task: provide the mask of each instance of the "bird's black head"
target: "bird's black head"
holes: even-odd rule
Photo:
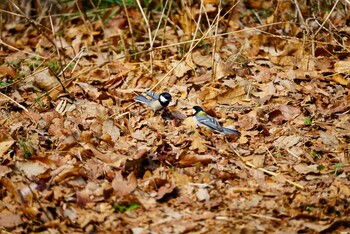
[[[195,115],[199,112],[203,111],[203,109],[199,106],[195,106],[193,107],[194,111],[194,115]]]
[[[160,104],[164,107],[167,107],[171,101],[172,100],[172,96],[169,93],[165,92],[163,94],[162,92],[159,96],[159,100]]]

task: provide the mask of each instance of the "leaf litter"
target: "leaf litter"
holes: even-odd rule
[[[18,20],[17,28],[7,22],[3,30],[4,56],[0,54],[1,115],[0,150],[1,159],[0,172],[1,197],[0,226],[6,232],[40,232],[46,230],[55,230],[60,232],[205,233],[231,233],[235,231],[262,232],[349,232],[350,181],[349,134],[349,88],[347,40],[338,40],[339,32],[346,33],[342,8],[334,8],[330,20],[336,28],[328,38],[329,32],[320,26],[314,36],[315,50],[311,51],[300,39],[303,32],[295,22],[285,21],[284,15],[275,12],[293,12],[297,6],[310,11],[305,2],[277,4],[277,11],[261,12],[265,8],[272,10],[272,6],[261,1],[239,2],[217,27],[217,31],[210,31],[200,16],[211,22],[220,7],[215,1],[204,1],[204,9],[195,3],[182,11],[178,10],[168,19],[173,23],[152,32],[155,49],[151,54],[146,45],[139,20],[142,14],[135,7],[120,11],[114,15],[109,12],[104,17],[113,17],[107,24],[98,19],[62,21],[58,18],[52,17],[57,35],[38,31],[31,25],[29,31],[23,31],[27,22],[13,14],[6,16]],[[238,139],[219,135],[197,127],[191,119],[193,105],[200,105],[224,126],[238,129],[243,135]],[[136,95],[153,88],[157,92],[167,91],[172,94],[173,100],[168,109],[155,114],[145,106],[133,103]],[[151,14],[150,23],[158,22],[156,15]],[[317,12],[318,16],[324,20],[327,12]],[[136,29],[131,35],[126,23]],[[65,57],[54,54],[60,49]],[[191,35],[197,35],[198,41],[192,39]],[[223,37],[215,34],[228,32]],[[316,25],[307,25],[309,31]]]

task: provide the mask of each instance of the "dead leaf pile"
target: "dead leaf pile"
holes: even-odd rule
[[[348,45],[349,30],[346,24],[347,5],[324,11],[308,6],[305,1],[269,3],[251,0],[238,2],[235,6],[214,1],[173,6],[164,25],[159,12],[147,11],[148,23],[144,23],[144,16],[136,6],[112,6],[97,13],[98,5],[88,9],[63,4],[62,13],[76,12],[79,18],[61,18],[53,14],[47,22],[38,17],[33,21],[23,16],[24,12],[6,13],[1,42],[4,53],[0,51],[0,188],[0,227],[4,232],[64,232],[197,233],[268,232],[348,232],[350,224],[350,158],[349,153],[350,127],[349,60]],[[192,120],[192,108],[199,104],[211,115],[216,117],[223,126],[238,129],[242,134],[239,139],[217,134],[197,127]],[[134,102],[135,96],[149,89],[158,92],[167,91],[174,97],[168,109],[154,114],[147,106]],[[327,21],[322,27],[312,20],[298,21],[308,14]],[[27,7],[19,1],[12,1],[20,10]],[[302,14],[292,21],[287,17],[296,13]],[[322,6],[327,9],[331,6],[321,2]]]

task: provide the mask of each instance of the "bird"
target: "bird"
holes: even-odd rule
[[[239,131],[221,126],[217,119],[212,116],[211,116],[204,111],[202,107],[198,106],[195,106],[193,107],[194,111],[193,115],[194,121],[200,128],[202,126],[207,128],[209,130],[222,134],[234,134],[239,138],[241,134]]]
[[[152,99],[149,99],[142,95],[137,96],[134,100],[137,102],[143,103],[147,105],[155,112],[159,111],[167,107],[171,101],[172,100],[172,96],[168,92],[164,92],[158,95],[158,94],[151,91],[146,91],[146,94]]]

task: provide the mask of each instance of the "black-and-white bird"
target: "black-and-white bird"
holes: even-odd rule
[[[217,119],[209,115],[199,106],[195,106],[193,107],[194,111],[194,115],[193,117],[195,122],[198,126],[202,126],[207,128],[209,130],[222,134],[234,134],[239,138],[241,134],[239,131],[233,129],[222,127],[218,121],[217,120]]]
[[[158,94],[151,91],[146,91],[146,94],[152,99],[149,99],[142,95],[137,96],[134,100],[138,102],[143,103],[147,105],[155,112],[159,111],[167,107],[171,101],[172,100],[172,96],[169,93],[165,92],[162,93],[158,95]]]

